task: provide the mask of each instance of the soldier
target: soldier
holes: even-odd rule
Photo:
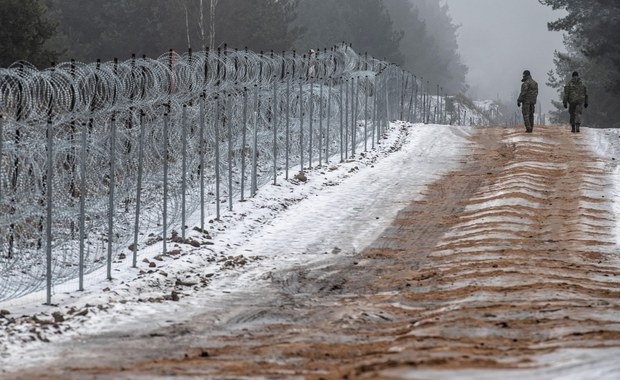
[[[588,107],[588,98],[587,89],[581,80],[577,71],[572,73],[572,79],[567,84],[564,89],[563,100],[563,107],[569,109],[571,130],[572,133],[579,133],[579,131],[583,109]]]
[[[527,133],[532,133],[534,122],[535,104],[537,103],[538,89],[538,83],[532,79],[531,75],[529,70],[525,70],[523,73],[521,92],[518,98],[518,107],[522,107],[522,112]]]

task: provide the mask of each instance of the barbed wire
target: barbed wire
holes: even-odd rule
[[[254,194],[261,185],[273,180],[280,171],[300,170],[355,155],[357,150],[376,146],[390,118],[422,119],[438,108],[416,77],[389,63],[356,52],[344,44],[328,50],[298,54],[291,51],[278,54],[229,49],[179,54],[171,51],[155,59],[144,58],[94,63],[66,62],[41,71],[22,61],[0,71],[0,270],[0,302],[47,287],[49,303],[52,285],[79,277],[81,289],[84,275],[106,265],[111,278],[111,266],[122,249],[132,248],[134,266],[138,247],[146,245],[150,233],[161,237],[164,252],[173,226],[184,238],[187,216],[199,211],[202,230],[207,212],[220,216],[220,204],[227,200],[230,209],[234,201]]]

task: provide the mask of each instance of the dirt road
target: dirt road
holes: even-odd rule
[[[109,334],[74,342],[65,349],[74,353],[52,366],[14,375],[19,378],[108,379],[166,378],[273,379],[370,379],[483,378],[483,374],[498,374],[505,369],[521,369],[509,372],[517,378],[528,371],[553,377],[553,369],[546,372],[541,357],[550,358],[562,352],[604,352],[620,347],[620,262],[615,255],[615,237],[609,227],[614,220],[610,202],[604,196],[608,181],[603,160],[594,156],[581,144],[581,137],[559,127],[537,127],[534,134],[527,135],[517,128],[484,128],[471,138],[472,148],[459,171],[451,172],[429,186],[423,200],[410,203],[375,243],[357,256],[280,273],[272,273],[270,290],[254,289],[188,322],[153,332],[120,336]]]

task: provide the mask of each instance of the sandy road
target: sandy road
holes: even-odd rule
[[[154,332],[128,336],[107,335],[74,344],[75,355],[50,367],[16,374],[15,378],[134,379],[138,378],[391,379],[448,378],[473,370],[471,378],[482,378],[480,373],[498,373],[506,368],[544,372],[537,358],[571,349],[599,350],[620,348],[620,261],[613,255],[616,245],[609,227],[614,218],[609,200],[603,197],[608,182],[603,162],[585,149],[579,136],[557,127],[538,127],[531,136],[512,128],[484,128],[471,138],[473,148],[460,170],[449,173],[427,187],[425,197],[403,209],[382,236],[358,256],[272,275],[270,291],[249,290],[235,301],[187,322]]]

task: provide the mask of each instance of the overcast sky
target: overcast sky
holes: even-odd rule
[[[539,3],[538,0],[445,0],[449,7],[449,12],[456,25],[460,25],[458,40],[461,55],[465,64],[469,67],[468,82],[471,88],[470,95],[479,98],[510,100],[514,92],[519,92],[523,70],[530,69],[533,77],[539,84],[539,99],[542,103],[543,112],[551,107],[550,100],[557,97],[555,91],[545,85],[548,71],[554,68],[553,61],[554,50],[564,51],[562,34],[557,32],[548,32],[547,22],[560,18],[563,14]]]

